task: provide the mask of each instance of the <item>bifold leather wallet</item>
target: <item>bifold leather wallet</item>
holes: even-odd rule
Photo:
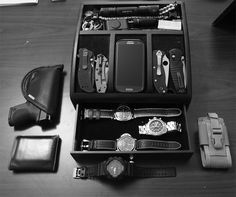
[[[57,163],[57,159],[59,148],[60,143],[60,139],[58,135],[54,135],[52,136],[17,136],[15,139],[13,146],[10,163],[9,166],[9,170],[17,171],[34,172],[54,172],[56,171]]]

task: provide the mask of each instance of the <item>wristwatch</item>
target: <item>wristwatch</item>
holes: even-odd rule
[[[128,151],[149,150],[176,150],[180,148],[181,148],[181,144],[179,142],[175,141],[164,141],[158,140],[142,139],[138,140],[134,138],[128,133],[124,133],[116,140],[82,140],[81,145],[81,150],[85,151],[98,150],[122,151]]]
[[[149,122],[142,126],[138,126],[139,128],[139,134],[149,135],[158,136],[162,135],[168,132],[175,132],[173,131],[181,132],[182,130],[181,128],[181,124],[174,121],[170,121],[165,123],[161,118],[159,118],[153,117],[155,118],[149,119]]]
[[[110,109],[85,109],[84,112],[84,118],[94,119],[98,119],[103,118],[112,119],[120,121],[127,121],[135,118],[144,117],[151,117],[155,116],[162,117],[174,117],[179,116],[183,113],[182,112],[179,108],[142,108],[131,110],[128,106],[124,105],[120,105],[116,110]]]
[[[176,168],[174,167],[166,167],[150,168],[142,166],[135,165],[133,161],[128,162],[126,161],[120,157],[111,157],[106,160],[100,163],[94,165],[78,167],[74,169],[73,176],[73,178],[78,179],[84,179],[94,177],[106,177],[115,180],[119,179],[123,177],[139,177],[143,178],[154,177],[175,177],[176,175]]]

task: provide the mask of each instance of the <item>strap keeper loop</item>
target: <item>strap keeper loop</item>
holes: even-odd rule
[[[222,149],[223,147],[223,131],[221,125],[219,121],[218,115],[215,113],[208,113],[208,115],[210,119],[211,133],[212,143],[214,148],[217,149]]]

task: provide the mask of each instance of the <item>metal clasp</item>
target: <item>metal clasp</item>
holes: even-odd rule
[[[81,143],[81,147],[80,145],[82,151],[87,151],[89,148],[90,141],[85,139],[83,139]]]
[[[73,178],[78,179],[82,179],[87,178],[86,171],[86,167],[77,167],[75,168],[74,169],[73,174]]]

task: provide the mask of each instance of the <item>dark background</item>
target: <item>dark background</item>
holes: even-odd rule
[[[53,3],[48,0],[39,0],[39,4],[34,6],[0,7],[0,126],[0,196],[32,196],[111,196],[208,196],[234,196],[236,192],[235,159],[236,147],[236,84],[235,80],[236,70],[236,47],[235,32],[227,28],[213,27],[212,23],[232,1],[230,0],[191,0],[185,1],[188,23],[192,68],[192,75],[193,97],[187,113],[188,118],[190,138],[194,153],[192,157],[186,161],[176,162],[173,158],[168,159],[177,167],[177,178],[145,179],[127,180],[115,183],[104,180],[73,180],[72,171],[77,164],[70,155],[74,135],[75,111],[69,96],[69,86],[72,49],[81,1],[69,0],[58,3]],[[16,131],[8,125],[8,111],[11,106],[25,102],[21,93],[20,84],[22,79],[26,73],[36,67],[47,65],[60,64],[65,64],[65,77],[60,122],[55,129],[43,130],[38,126]],[[61,150],[59,162],[59,168],[57,173],[40,173],[14,174],[7,169],[10,159],[10,154],[14,138],[18,135],[38,135],[50,135],[59,134],[62,140]],[[200,157],[197,130],[197,118],[206,115],[207,112],[217,112],[220,117],[224,118],[228,131],[233,164],[232,168],[228,170],[207,170],[202,168]],[[152,164],[159,164],[159,158],[155,158]]]

